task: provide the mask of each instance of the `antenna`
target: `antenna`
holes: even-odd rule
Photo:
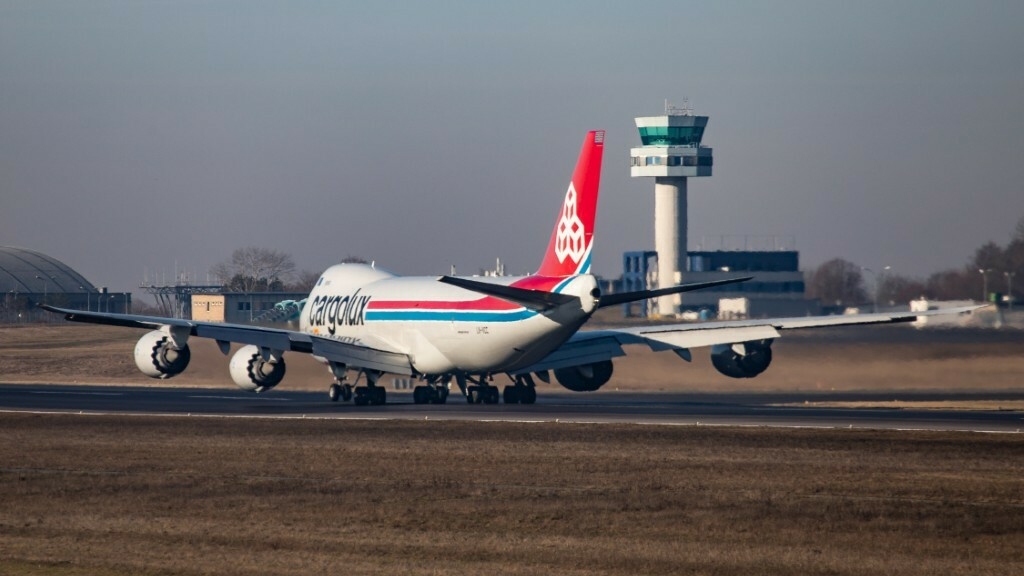
[[[683,105],[680,107],[673,106],[666,98],[665,103],[665,115],[670,116],[693,116],[693,111],[690,105],[688,96],[683,99]]]

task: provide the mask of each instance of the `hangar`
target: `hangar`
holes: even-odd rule
[[[83,276],[64,263],[50,256],[35,251],[0,245],[0,321],[13,322],[38,319],[50,316],[34,308],[37,304],[44,303],[70,308],[95,311],[126,312],[131,311],[131,293],[109,293],[106,288],[97,288]]]

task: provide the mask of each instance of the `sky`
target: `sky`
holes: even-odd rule
[[[136,293],[139,285],[174,281],[176,272],[203,284],[211,267],[242,246],[266,247],[292,254],[299,269],[318,271],[348,256],[360,256],[401,274],[474,273],[501,258],[509,273],[528,273],[538,267],[586,130],[607,129],[593,272],[616,278],[624,251],[653,249],[653,180],[629,177],[629,149],[640,144],[633,117],[661,115],[666,101],[710,117],[703,143],[714,148],[714,175],[689,184],[689,248],[768,237],[799,250],[805,270],[839,256],[862,266],[918,277],[964,265],[982,243],[1007,243],[1024,209],[1024,2],[1008,1],[589,2],[349,2],[0,0],[0,244],[38,250],[72,266],[97,286]]]

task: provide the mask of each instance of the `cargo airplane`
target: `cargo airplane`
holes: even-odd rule
[[[692,348],[709,347],[714,367],[729,378],[750,378],[762,373],[772,361],[772,342],[785,330],[841,325],[908,322],[925,315],[964,312],[974,309],[662,325],[579,331],[595,311],[608,306],[749,280],[744,277],[623,293],[603,294],[590,270],[604,139],[603,130],[587,133],[572,178],[557,215],[546,252],[536,274],[523,277],[402,277],[368,264],[337,264],[325,270],[312,290],[301,313],[299,331],[254,326],[124,314],[99,313],[42,306],[72,321],[151,329],[138,341],[133,355],[141,372],[153,378],[170,378],[184,371],[190,362],[189,337],[213,338],[226,356],[232,343],[242,344],[229,361],[230,376],[241,389],[258,392],[274,389],[285,376],[285,353],[310,353],[327,365],[335,380],[328,387],[330,400],[354,400],[357,405],[384,404],[387,396],[379,378],[386,373],[414,377],[419,383],[412,394],[416,403],[445,403],[453,381],[469,403],[535,403],[535,378],[550,383],[552,373],[559,384],[574,392],[596,391],[611,379],[613,358],[624,355],[623,345],[642,344],[656,351],[670,351],[689,362]],[[505,374],[510,380],[500,394],[493,378]]]

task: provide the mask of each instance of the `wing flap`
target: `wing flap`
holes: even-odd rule
[[[407,376],[414,374],[408,354],[381,350],[358,344],[338,341],[312,335],[311,340],[312,354],[352,367],[356,367]]]
[[[703,330],[666,330],[642,331],[638,334],[646,339],[668,345],[675,348],[692,348],[757,340],[780,338],[779,332],[771,325],[761,325],[759,326],[735,327],[726,327]],[[660,351],[655,346],[651,346],[656,351]]]
[[[535,364],[513,372],[515,375],[552,370],[596,362],[626,355],[622,348],[622,343],[633,343],[632,338],[628,336],[624,339],[630,342],[621,342],[623,335],[616,334],[604,331],[579,333],[543,359]]]

